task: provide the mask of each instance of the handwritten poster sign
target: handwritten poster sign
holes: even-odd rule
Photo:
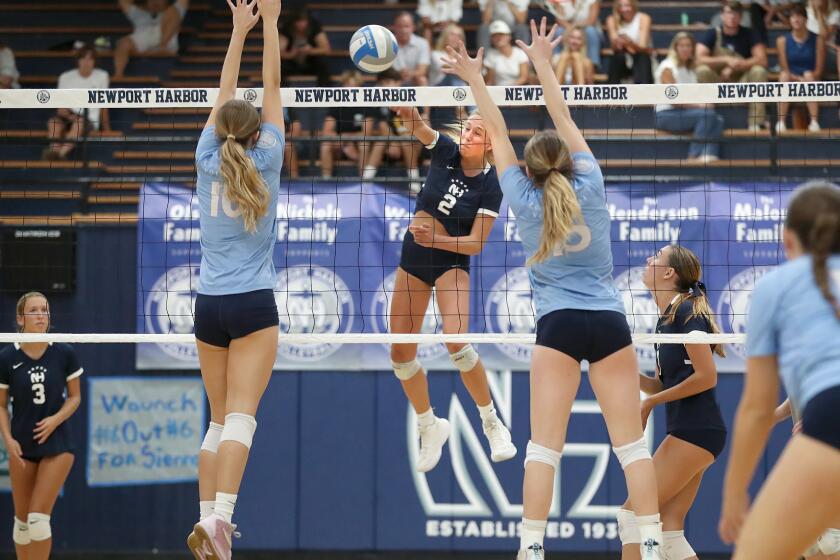
[[[201,380],[197,378],[157,378],[141,377],[98,378],[90,377],[89,382],[89,425],[87,479],[89,486],[103,486],[155,484],[197,480],[198,454],[205,428],[205,404]]]

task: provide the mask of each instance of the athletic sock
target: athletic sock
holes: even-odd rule
[[[543,546],[545,532],[547,525],[547,521],[532,520],[523,517],[522,519],[520,537],[520,550],[525,550],[535,543],[541,546]]]
[[[200,511],[200,521],[208,517],[214,513],[215,501],[211,500],[205,501],[199,501]]]
[[[477,405],[482,421],[485,422],[491,421],[497,418],[496,410],[492,401],[487,405],[483,406]]]
[[[237,495],[220,492],[216,492],[216,500],[214,506],[214,513],[224,518],[229,523],[231,523],[232,517],[237,499]]]
[[[431,407],[429,410],[421,414],[417,414],[418,422],[420,427],[426,427],[430,426],[435,423],[436,418]]]

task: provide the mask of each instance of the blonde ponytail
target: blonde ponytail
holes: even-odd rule
[[[258,222],[267,213],[270,200],[269,191],[253,161],[246,153],[245,148],[260,128],[260,118],[256,110],[247,102],[240,100],[230,100],[221,107],[217,119],[217,135],[222,141],[220,170],[225,186],[225,195],[231,203],[237,204],[247,232],[255,233]]]
[[[571,184],[573,169],[572,159],[568,148],[555,131],[542,131],[530,139],[526,145],[524,153],[526,164],[533,177],[534,185],[543,190],[543,223],[539,248],[526,264],[531,265],[545,261],[555,254],[556,247],[564,244],[575,223],[583,219],[579,202]]]

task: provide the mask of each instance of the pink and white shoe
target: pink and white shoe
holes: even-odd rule
[[[224,518],[216,514],[212,514],[195,525],[193,531],[187,539],[188,546],[196,560],[231,560],[232,537],[240,534],[235,532],[236,526],[227,522]]]

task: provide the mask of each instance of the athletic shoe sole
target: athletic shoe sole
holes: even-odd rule
[[[196,560],[221,560],[221,557],[216,550],[211,538],[200,524],[196,524],[191,534],[187,540],[188,547]]]
[[[505,461],[511,459],[516,456],[517,451],[516,447],[512,444],[510,444],[509,447],[506,447],[496,453],[491,454],[491,462],[500,462]]]

